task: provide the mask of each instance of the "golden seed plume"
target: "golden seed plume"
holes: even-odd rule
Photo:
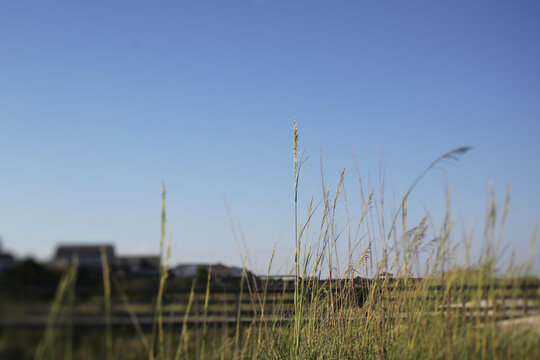
[[[297,160],[298,150],[298,134],[297,125],[296,114],[294,118],[293,138],[293,147],[294,145],[293,156],[295,169],[297,168],[298,158]]]

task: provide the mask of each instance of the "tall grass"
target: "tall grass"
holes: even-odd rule
[[[219,336],[218,331],[210,326],[209,304],[212,297],[212,269],[208,269],[201,327],[187,328],[196,295],[193,281],[182,323],[168,332],[163,328],[165,291],[170,253],[170,240],[165,250],[166,224],[165,188],[162,189],[162,207],[160,249],[160,281],[155,303],[155,324],[148,341],[137,324],[137,315],[130,313],[139,335],[134,344],[143,345],[149,359],[308,359],[500,359],[507,358],[540,359],[540,335],[538,278],[522,276],[531,275],[533,258],[523,265],[512,260],[502,270],[500,258],[500,245],[509,207],[510,191],[509,186],[500,216],[492,189],[483,235],[484,251],[475,258],[471,250],[472,232],[463,238],[455,232],[451,212],[451,192],[447,191],[445,211],[440,226],[430,225],[429,213],[413,224],[408,213],[409,198],[424,176],[443,161],[456,160],[471,148],[461,147],[443,154],[425,168],[402,195],[399,203],[388,219],[383,189],[378,191],[357,172],[360,189],[360,214],[356,218],[350,215],[345,182],[346,168],[340,172],[335,189],[331,190],[322,177],[322,198],[319,203],[312,197],[303,212],[299,203],[299,193],[303,162],[295,118],[293,131],[294,209],[294,255],[291,273],[294,277],[292,307],[287,305],[285,284],[281,295],[268,289],[275,244],[270,259],[266,279],[257,283],[247,275],[248,253],[245,258],[238,299],[235,327]],[[55,322],[61,312],[67,289],[74,284],[74,270],[70,269],[60,283],[50,314],[49,326],[36,352],[36,359],[54,358]],[[106,338],[107,357],[122,359],[122,345],[107,329]],[[249,291],[254,316],[246,324],[242,309],[245,284]],[[104,286],[108,330],[110,325],[110,284]],[[345,257],[337,253],[343,242],[349,250]],[[103,265],[104,284],[108,284],[108,269]],[[457,240],[464,240],[465,246],[456,249]],[[532,247],[537,238],[533,232]]]
[[[111,305],[111,294],[110,277],[109,262],[108,255],[105,248],[101,246],[101,256],[102,272],[104,292],[104,307],[105,311],[106,331],[106,352],[107,360],[114,360],[112,327],[111,312],[112,312]]]
[[[52,302],[48,317],[47,324],[44,335],[40,342],[38,344],[34,356],[34,360],[51,359],[56,358],[60,346],[56,340],[58,336],[57,321],[61,315],[65,305],[66,295],[73,300],[73,293],[77,277],[77,268],[78,260],[75,256],[72,261],[72,265],[70,267],[63,275],[57,288],[56,293]],[[72,344],[73,338],[69,336],[65,338],[65,349],[67,350],[65,356],[69,358],[72,356]],[[67,330],[71,330],[70,325]],[[69,305],[65,308],[69,309]]]
[[[166,211],[166,192],[165,185],[162,183],[161,200],[161,221],[160,244],[160,251],[159,256],[160,260],[159,267],[159,286],[155,306],[154,325],[150,341],[150,346],[149,359],[153,360],[155,357],[155,349],[156,327],[157,324],[158,348],[158,360],[165,360],[165,338],[163,326],[163,298],[166,282],[168,275],[171,246],[171,242],[170,238],[164,255],[165,238],[167,234],[166,227],[167,222]]]

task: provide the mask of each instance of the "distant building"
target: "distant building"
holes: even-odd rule
[[[199,272],[205,272],[209,270],[210,265],[212,265],[211,269],[212,277],[216,278],[220,278],[241,277],[243,269],[240,267],[226,266],[220,263],[215,264],[201,263],[193,263],[189,264],[180,264],[172,268],[171,272],[175,277],[180,278],[188,278],[197,276]]]
[[[11,269],[15,265],[15,261],[13,256],[10,254],[4,253],[0,253],[0,274]]]
[[[81,245],[69,244],[62,244],[57,247],[54,257],[49,263],[50,266],[61,269],[66,269],[70,267],[77,258],[78,264],[78,268],[84,270],[101,271],[102,265],[101,253],[104,248],[106,257],[110,270],[122,275],[146,276],[150,277],[159,275],[160,267],[160,257],[156,255],[126,256],[116,256],[114,246],[110,244]],[[211,264],[205,263],[190,263],[188,264],[180,264],[175,267],[170,268],[170,273],[177,278],[192,278],[198,275],[206,274]],[[227,266],[220,263],[212,264],[211,272],[214,279],[240,278],[243,271],[242,267]],[[251,272],[247,271],[245,276],[251,276]]]
[[[171,272],[175,277],[180,278],[187,278],[196,276],[200,268],[208,269],[208,264],[181,264],[171,269]]]
[[[13,268],[15,264],[15,260],[13,256],[11,254],[3,252],[2,245],[2,244],[0,240],[0,274]]]
[[[77,258],[79,269],[97,270],[101,269],[102,264],[101,253],[101,249],[104,248],[106,256],[107,262],[111,267],[115,263],[116,259],[113,245],[107,244],[97,244],[95,245],[62,245],[58,246],[54,257],[50,264],[55,267],[62,268],[67,268],[72,265],[73,261]]]
[[[387,272],[383,272],[379,273],[379,278],[382,279],[392,279],[394,278],[394,274]]]
[[[157,256],[129,256],[117,257],[115,264],[115,269],[125,274],[130,274],[144,276],[157,276],[159,273],[160,257],[156,255]]]
[[[242,267],[228,266],[226,267],[228,272],[231,277],[241,277],[243,272],[243,268]],[[251,273],[250,271],[246,269],[246,276],[250,275]]]

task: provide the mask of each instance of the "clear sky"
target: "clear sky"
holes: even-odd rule
[[[411,218],[420,218],[427,207],[437,225],[442,217],[446,186],[452,189],[452,213],[457,223],[474,224],[480,234],[486,211],[488,183],[492,179],[497,199],[502,204],[507,180],[512,179],[512,202],[504,240],[525,260],[534,223],[540,216],[540,44],[540,3],[536,1],[204,1],[2,1],[0,5],[0,235],[6,248],[20,256],[33,255],[46,260],[59,242],[115,242],[118,253],[157,252],[159,239],[160,182],[167,183],[173,262],[220,261],[230,265],[242,263],[231,233],[223,198],[227,199],[234,223],[242,229],[255,271],[264,272],[275,238],[278,242],[275,273],[290,259],[293,232],[292,175],[292,123],[297,114],[302,149],[309,157],[301,188],[303,207],[312,193],[320,200],[320,155],[322,151],[326,183],[334,187],[342,166],[348,169],[349,204],[359,203],[353,153],[363,175],[378,183],[379,161],[385,170],[388,202],[408,186],[430,161],[450,149],[467,144],[475,147],[457,163],[446,162],[441,171],[430,172],[410,196]]]

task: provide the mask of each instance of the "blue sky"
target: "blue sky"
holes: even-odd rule
[[[5,248],[20,254],[48,258],[58,242],[115,242],[119,254],[158,250],[160,187],[163,180],[168,188],[168,214],[173,243],[172,261],[219,261],[233,265],[241,262],[229,225],[223,199],[227,199],[236,226],[241,226],[256,271],[264,272],[274,240],[278,239],[277,273],[290,258],[293,232],[291,133],[294,114],[298,117],[301,147],[309,157],[301,188],[302,207],[313,193],[320,200],[320,155],[322,151],[326,183],[334,187],[340,170],[346,166],[351,207],[358,201],[353,152],[363,177],[371,176],[377,184],[380,162],[385,171],[388,203],[437,156],[457,146],[470,145],[475,149],[456,163],[446,163],[441,171],[430,172],[410,197],[411,219],[419,219],[428,208],[436,225],[442,219],[446,186],[452,188],[452,215],[467,228],[473,223],[481,234],[487,204],[488,182],[492,180],[497,200],[502,203],[507,180],[513,185],[511,211],[503,240],[526,260],[534,221],[539,218],[540,98],[540,5],[535,1],[406,1],[236,1],[91,1],[3,1],[0,5],[0,231]]]

